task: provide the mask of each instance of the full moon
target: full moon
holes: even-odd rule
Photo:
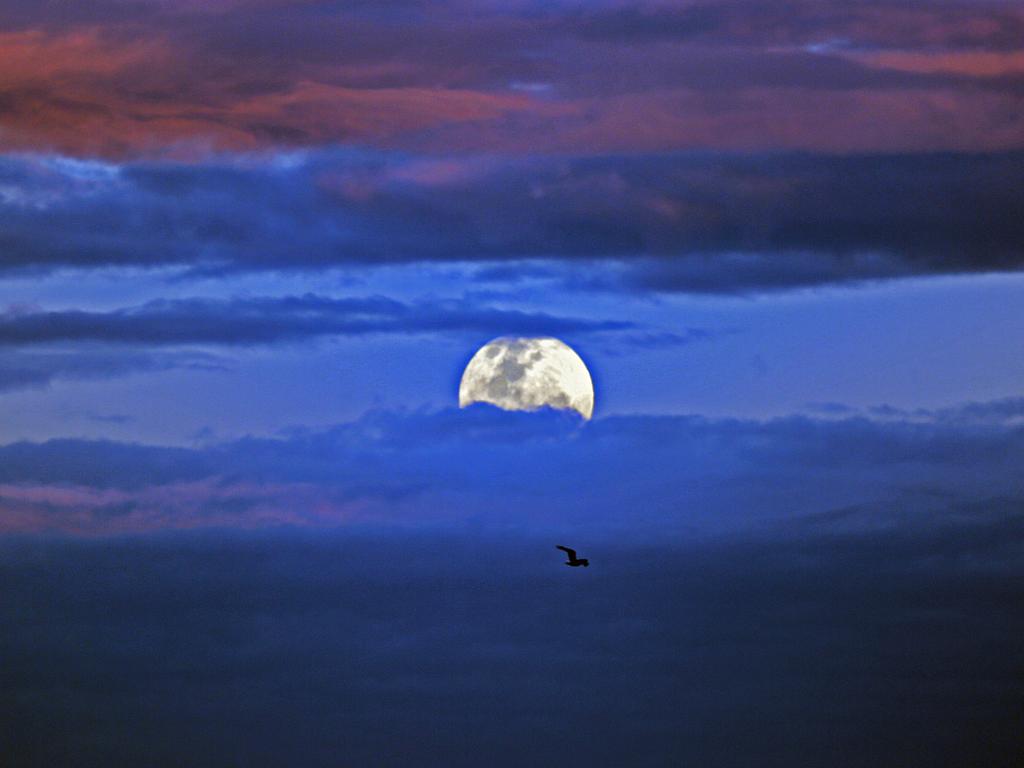
[[[558,339],[501,337],[488,343],[476,352],[464,371],[459,388],[459,406],[464,407],[477,402],[487,402],[505,410],[532,411],[546,406],[557,409],[577,411],[585,419],[591,419],[594,403],[593,383],[586,365],[574,350]]]

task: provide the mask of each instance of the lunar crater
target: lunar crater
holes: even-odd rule
[[[587,420],[592,417],[594,403],[593,383],[585,364],[573,349],[558,339],[502,337],[489,342],[474,355],[464,371],[459,390],[459,403],[461,408],[476,402],[486,402],[506,410],[531,411],[546,407],[576,411]]]

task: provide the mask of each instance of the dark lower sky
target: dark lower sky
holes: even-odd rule
[[[598,766],[1018,766],[1024,750],[1024,276],[1024,11],[1005,0],[759,2],[549,1],[100,0],[78,4],[0,0],[0,766],[359,766],[558,765],[575,760]],[[595,418],[456,407],[459,376],[476,350],[498,336],[557,336],[577,350],[595,380]],[[569,570],[555,544],[575,546],[592,565]]]
[[[8,765],[452,765],[556,765],[569,758],[595,765],[974,765],[1013,766],[1020,755],[1021,585],[1019,508],[1005,502],[963,512],[959,520],[909,519],[900,528],[839,534],[823,525],[700,545],[589,545],[593,566],[581,574],[554,567],[547,538],[444,535],[385,536],[374,530],[315,536],[291,532],[185,534],[144,540],[8,542],[3,547],[4,606],[3,729]]]

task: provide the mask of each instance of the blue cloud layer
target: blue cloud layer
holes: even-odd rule
[[[403,413],[383,410],[326,430],[301,431],[275,438],[250,438],[191,449],[76,440],[13,444],[0,448],[0,482],[12,493],[25,484],[123,492],[139,506],[137,529],[239,523],[254,519],[241,500],[249,499],[271,523],[337,526],[379,521],[402,526],[474,526],[488,530],[537,530],[642,540],[684,537],[769,525],[821,513],[862,508],[883,510],[886,514],[940,512],[953,504],[1024,496],[1019,467],[1024,459],[1024,435],[1016,410],[998,402],[985,410],[978,404],[912,420],[851,418],[835,420],[794,417],[764,422],[661,416],[614,416],[586,423],[560,412],[508,413],[481,404],[465,410]],[[109,521],[100,513],[90,520],[89,503],[102,507],[106,500],[66,499],[18,497],[20,506],[45,528],[80,527],[103,533]],[[164,494],[160,487],[187,486]],[[223,488],[242,489],[224,497]]]

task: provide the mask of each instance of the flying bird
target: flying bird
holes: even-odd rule
[[[565,563],[565,565],[575,567],[581,566],[588,567],[590,562],[585,558],[578,558],[575,550],[561,545],[556,545],[556,548],[565,552],[569,558]]]

